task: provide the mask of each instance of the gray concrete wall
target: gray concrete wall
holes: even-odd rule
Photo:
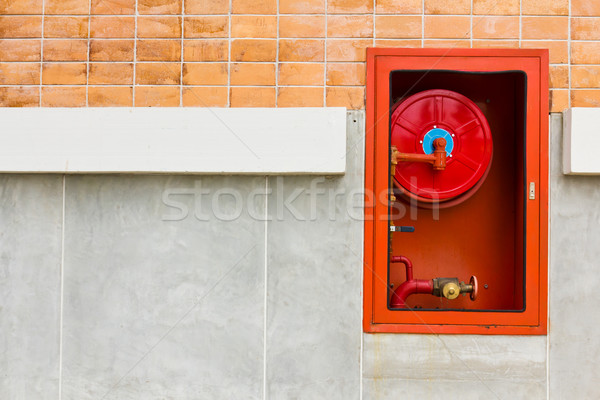
[[[562,119],[560,115],[553,115],[551,119],[551,206],[550,237],[549,340],[549,351],[550,399],[600,399],[600,336],[598,332],[600,328],[600,228],[600,176],[566,176],[562,174]]]
[[[0,175],[0,399],[395,399],[399,398],[532,399],[555,398],[598,398],[599,350],[597,299],[600,226],[600,177],[564,177],[560,172],[561,116],[552,116],[550,336],[415,335],[362,333],[362,256],[363,228],[360,199],[351,195],[363,187],[364,112],[348,113],[348,173],[342,177],[276,177],[110,176]]]

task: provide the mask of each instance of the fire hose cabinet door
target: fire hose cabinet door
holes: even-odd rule
[[[369,332],[467,333],[474,334],[545,334],[547,321],[548,149],[548,50],[450,49],[374,49],[367,50],[367,130],[365,191],[376,201],[367,201],[365,228],[364,331]]]

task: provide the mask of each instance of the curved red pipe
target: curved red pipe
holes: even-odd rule
[[[412,263],[407,257],[403,256],[392,256],[391,259],[391,263],[402,263],[405,265],[406,273],[406,280],[409,281],[413,280],[413,268]]]
[[[391,296],[390,305],[391,308],[407,308],[406,301],[407,297],[413,294],[432,294],[433,290],[433,280],[412,279],[414,280],[406,281],[396,288]]]
[[[393,293],[390,300],[390,308],[407,308],[406,301],[407,297],[413,294],[432,294],[433,290],[433,280],[413,279],[412,263],[409,259],[403,256],[392,256],[390,261],[393,263],[402,263],[405,265],[406,273],[406,281],[396,288]]]

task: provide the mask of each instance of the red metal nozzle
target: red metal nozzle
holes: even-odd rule
[[[433,164],[434,170],[444,170],[446,167],[446,150],[445,150],[447,142],[444,138],[438,138],[433,141],[434,152],[433,154],[435,158]]]
[[[434,152],[430,154],[402,153],[397,151],[396,147],[392,145],[391,160],[392,167],[391,169],[393,176],[395,173],[395,167],[398,161],[411,162],[424,162],[432,164],[434,170],[445,170],[446,166],[446,151],[445,149],[447,141],[443,138],[436,138],[433,142]]]

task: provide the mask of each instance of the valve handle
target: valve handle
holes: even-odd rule
[[[473,301],[475,301],[477,297],[478,293],[478,282],[476,276],[471,276],[469,284],[472,285],[472,290],[470,294],[470,299]]]

